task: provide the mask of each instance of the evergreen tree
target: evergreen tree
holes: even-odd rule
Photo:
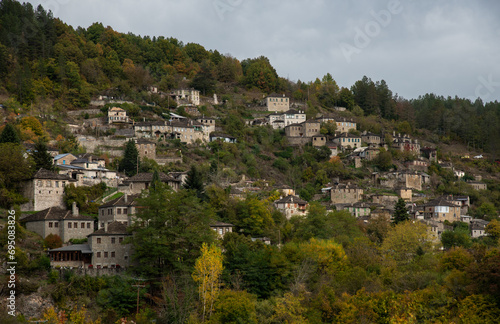
[[[48,152],[46,144],[40,141],[35,144],[34,151],[32,154],[32,157],[34,161],[35,165],[35,170],[39,170],[41,168],[52,171],[54,169],[53,158]]]
[[[129,140],[126,145],[123,158],[120,163],[119,168],[120,171],[124,171],[126,175],[130,177],[137,173],[138,165],[138,158],[139,154],[136,146],[133,140]]]
[[[192,165],[190,171],[188,171],[186,181],[184,185],[184,188],[189,190],[193,190],[197,192],[198,196],[200,197],[204,189],[202,175],[201,173],[195,165]]]
[[[162,185],[162,183],[160,179],[159,174],[157,169],[155,169],[153,173],[150,189],[150,191],[155,191],[160,189]]]
[[[0,136],[0,143],[11,143],[18,144],[20,143],[20,139],[18,134],[15,128],[12,124],[8,123],[7,123],[3,131]]]
[[[405,201],[401,198],[399,198],[398,202],[397,202],[395,207],[395,211],[393,215],[393,220],[395,224],[401,223],[407,220],[409,220],[409,216]]]
[[[156,278],[171,272],[179,273],[192,272],[196,260],[201,254],[201,247],[204,242],[208,244],[214,241],[215,233],[210,227],[210,223],[215,216],[213,210],[205,203],[199,200],[191,191],[183,190],[176,191],[162,187],[150,192],[148,197],[139,199],[138,204],[143,207],[137,214],[138,221],[134,224],[134,234],[130,241],[134,247],[133,259],[137,261],[135,271],[147,277]]]

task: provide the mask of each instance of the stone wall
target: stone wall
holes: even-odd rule
[[[289,145],[294,145],[298,146],[300,145],[304,145],[311,142],[311,138],[309,137],[287,137],[287,138]]]
[[[62,280],[64,277],[64,273],[68,271],[72,272],[76,275],[83,276],[87,275],[92,277],[103,276],[110,276],[122,274],[125,272],[125,268],[101,268],[99,269],[95,267],[91,268],[86,267],[69,269],[69,267],[64,268],[64,267],[54,269],[59,271],[59,275]]]
[[[107,152],[111,156],[123,156],[123,149],[128,139],[97,139],[91,136],[87,136],[85,137],[79,137],[78,139],[79,145],[86,148],[87,152],[95,152],[97,148],[97,150],[101,150]]]

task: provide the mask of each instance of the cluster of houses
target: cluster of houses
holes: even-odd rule
[[[23,195],[29,200],[20,207],[24,211],[39,211],[22,219],[28,229],[45,237],[50,234],[59,235],[65,244],[74,239],[87,239],[87,243],[66,245],[49,251],[52,266],[109,268],[122,268],[130,266],[131,244],[121,244],[132,234],[126,230],[134,221],[137,209],[137,199],[152,183],[152,173],[141,173],[129,178],[106,168],[105,160],[92,154],[75,155],[68,153],[51,152],[59,172],[40,169],[31,179],[23,184]],[[410,153],[418,158],[406,163],[407,170],[372,174],[372,186],[364,189],[352,183],[335,181],[321,191],[329,198],[328,208],[345,210],[365,222],[376,217],[391,217],[398,198],[404,199],[412,217],[428,224],[437,237],[447,228],[445,222],[461,221],[469,223],[472,237],[482,236],[487,222],[473,219],[467,215],[470,202],[468,197],[442,197],[417,205],[414,201],[426,201],[420,192],[430,183],[430,176],[425,173],[431,162],[438,162],[436,149],[420,146],[418,141],[408,136],[394,133],[390,136],[365,132],[359,134],[355,120],[324,115],[308,120],[303,110],[290,109],[290,99],[283,95],[273,94],[265,98],[263,103],[270,114],[264,119],[253,121],[254,125],[269,125],[274,129],[283,129],[289,145],[310,144],[317,147],[324,146],[330,148],[332,157],[341,151],[349,153],[357,167],[362,160],[374,160],[382,148],[391,148]],[[131,122],[123,108],[114,107],[108,110],[107,121],[109,125],[119,124],[128,125],[141,158],[149,158],[161,162],[156,153],[157,141],[165,139],[177,139],[186,144],[218,140],[231,143],[237,142],[235,138],[216,131],[216,120],[202,116],[192,120],[172,113],[170,120]],[[67,211],[63,202],[64,190],[68,185],[89,186],[103,182],[123,195],[100,205],[97,222],[91,217],[80,214],[75,204]],[[288,218],[307,215],[309,203],[296,195],[292,188],[280,188],[282,195],[273,205]],[[189,106],[200,105],[199,92],[181,89],[165,94]],[[177,191],[186,180],[186,172],[172,172],[168,174],[160,173],[160,180]],[[233,229],[233,225],[215,221],[210,227],[221,237]],[[240,199],[256,188],[251,186],[231,189],[231,197]],[[328,123],[335,124],[336,134],[331,136],[321,135],[321,126]],[[477,179],[469,183],[477,190],[486,189],[486,184]],[[461,171],[453,170],[458,177]],[[261,238],[264,242],[269,243],[269,239]]]

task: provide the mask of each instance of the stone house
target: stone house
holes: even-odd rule
[[[307,143],[311,143],[313,136],[321,135],[320,132],[320,123],[314,120],[309,120],[299,124],[292,124],[285,127],[285,134],[287,138],[290,145],[303,145]]]
[[[347,133],[351,130],[356,130],[357,126],[356,122],[355,122],[351,119],[342,118],[338,118],[336,121],[337,125],[336,132],[341,133]]]
[[[140,194],[143,190],[147,190],[151,184],[153,175],[153,173],[139,173],[124,181],[122,186],[118,189],[122,192],[129,194]],[[161,172],[159,172],[160,181],[170,186],[173,190],[177,190],[180,188],[181,180],[176,179]]]
[[[424,205],[424,218],[434,220],[439,222],[443,222],[447,219],[449,222],[460,221],[461,211],[461,206],[443,198],[438,198],[431,201]]]
[[[408,152],[418,155],[420,154],[420,145],[416,139],[412,140],[409,136],[405,134],[401,135],[401,134],[396,135],[394,131],[393,136],[393,140],[392,147],[397,150]]]
[[[418,159],[414,160],[405,162],[405,166],[410,170],[414,170],[427,171],[429,166],[430,166],[430,162],[422,159]]]
[[[327,141],[327,137],[323,135],[314,135],[316,136],[312,136],[312,146],[316,147],[325,146]]]
[[[50,207],[58,207],[63,208],[64,204],[63,199],[65,187],[71,183],[76,184],[76,180],[70,178],[66,175],[62,175],[42,168],[36,172],[32,179],[24,182],[22,186],[22,192],[24,197],[28,199],[28,201],[20,206],[22,211],[38,211],[46,209]]]
[[[178,139],[184,143],[191,144],[198,140],[205,142],[209,142],[209,131],[212,126],[206,126],[201,123],[186,119],[178,119],[180,120],[164,121],[156,121],[135,123],[133,127],[136,137],[141,138],[172,139]]]
[[[133,127],[135,135],[135,137],[140,138],[159,138],[164,137],[164,134],[170,133],[170,127],[167,121],[151,121],[147,122],[146,121],[134,123]]]
[[[192,88],[190,89],[179,89],[171,90],[170,94],[169,95],[180,105],[189,105],[189,104],[197,106],[200,105],[200,91],[199,91]]]
[[[485,183],[478,181],[468,181],[466,182],[474,188],[472,189],[479,190],[487,190],[487,185]]]
[[[129,119],[124,109],[117,107],[112,107],[112,108],[108,110],[108,124],[117,123],[128,123]]]
[[[378,147],[383,146],[384,140],[380,135],[364,131],[361,135],[362,142],[368,144],[366,145],[371,146]]]
[[[141,195],[137,194],[133,195],[124,194],[123,196],[116,198],[105,203],[100,206],[98,211],[99,219],[98,226],[98,230],[103,228],[106,230],[109,225],[114,222],[119,222],[127,226],[132,224],[133,217],[136,213],[136,199]]]
[[[486,226],[490,223],[489,222],[485,220],[479,219],[472,219],[469,226],[471,231],[471,238],[475,238],[488,235],[485,231]]]
[[[156,158],[156,143],[152,141],[147,140],[143,138],[135,139],[135,143],[140,159],[146,158],[155,160]]]
[[[347,211],[357,218],[365,216],[370,216],[371,214],[372,207],[376,207],[374,206],[376,205],[363,202],[355,202],[357,203],[345,204],[339,204],[335,205],[338,206],[337,210],[345,210]]]
[[[63,242],[67,242],[71,239],[82,239],[94,231],[94,219],[90,216],[79,215],[78,208],[76,207],[76,203],[73,203],[73,207],[71,211],[56,207],[51,207],[34,214],[28,216],[21,219],[20,222],[24,224],[28,230],[36,233],[45,238],[50,234],[57,235],[61,238]]]
[[[397,189],[398,195],[401,198],[407,202],[411,202],[412,200],[412,192],[413,192],[412,188],[406,188],[405,187]]]
[[[72,162],[77,159],[77,157],[70,153],[66,153],[62,154],[59,154],[55,156],[54,157],[54,164],[57,165],[70,165],[71,163]]]
[[[205,136],[209,136],[210,134],[211,133],[215,131],[216,123],[214,118],[202,117],[200,117],[196,119],[196,122],[202,125],[202,130]]]
[[[308,202],[296,196],[292,195],[285,196],[286,197],[279,199],[274,202],[275,207],[285,215],[288,220],[293,216],[303,216],[307,215]]]
[[[280,129],[284,128],[289,125],[302,123],[306,121],[306,115],[304,111],[291,109],[280,113],[276,112],[271,114],[267,116],[267,123],[274,129]]]
[[[218,221],[217,221],[210,224],[210,228],[216,232],[219,239],[223,239],[224,235],[227,233],[233,232],[233,229],[234,225],[229,223],[225,223]]]
[[[209,140],[208,134],[205,134],[203,125],[199,123],[195,122],[191,120],[185,120],[183,121],[179,121],[175,122],[175,121],[170,122],[170,126],[171,136],[172,139],[178,139],[184,143],[191,144],[199,140],[203,142],[208,142]]]
[[[264,105],[266,106],[267,110],[267,111],[284,112],[290,110],[290,105],[289,98],[285,96],[285,94],[281,95],[274,93],[269,95],[264,99]]]
[[[93,233],[88,236],[89,245],[92,252],[92,265],[97,268],[111,268],[128,267],[130,264],[130,257],[132,252],[132,248],[131,244],[123,244],[125,239],[132,235],[127,230],[127,226],[120,222],[116,221],[109,224],[106,228],[102,228]]]
[[[342,184],[337,184],[331,187],[330,191],[331,195],[331,200],[333,204],[346,204],[360,202],[363,198],[363,189],[349,183],[348,184],[344,184],[340,183]]]
[[[105,160],[90,154],[85,154],[80,156],[69,164],[58,164],[59,174],[67,176],[76,181],[78,186],[89,186],[103,182],[109,186],[116,187],[118,183],[117,172],[113,170],[108,170],[105,166]]]
[[[353,134],[347,133],[343,133],[333,138],[333,142],[337,144],[342,150],[349,148],[355,149],[359,147],[361,147],[361,137]]]

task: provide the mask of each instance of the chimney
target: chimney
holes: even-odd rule
[[[128,194],[125,193],[124,196],[124,202],[127,203],[128,201]]]
[[[72,206],[72,215],[74,216],[78,216],[79,213],[78,208],[75,201],[74,203],[73,201]]]
[[[393,137],[397,136],[396,135],[394,130],[393,133]]]

